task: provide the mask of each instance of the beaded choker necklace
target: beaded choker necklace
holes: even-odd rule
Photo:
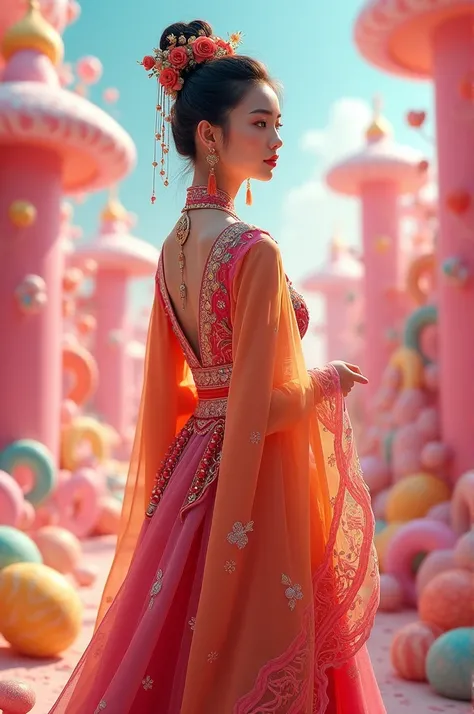
[[[191,223],[188,211],[192,210],[207,209],[219,210],[223,211],[238,221],[239,219],[235,212],[234,203],[230,195],[218,188],[216,195],[209,195],[205,186],[193,186],[187,189],[187,193],[186,202],[176,228],[176,239],[180,247],[180,251],[178,260],[181,274],[181,283],[179,288],[182,306],[184,310],[186,306],[187,290],[184,280],[185,263],[184,246],[190,234]]]

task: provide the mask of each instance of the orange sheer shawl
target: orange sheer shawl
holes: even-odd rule
[[[368,638],[378,602],[378,573],[373,541],[373,521],[368,490],[363,482],[335,370],[328,369],[316,380],[306,369],[297,325],[277,245],[261,233],[260,238],[240,261],[232,284],[233,368],[213,520],[187,673],[181,714],[323,713],[326,706],[326,670],[348,661]],[[194,408],[193,381],[158,295],[154,303],[148,339],[144,388],[116,552],[99,613],[99,622],[123,581],[133,555],[158,466],[177,430]]]

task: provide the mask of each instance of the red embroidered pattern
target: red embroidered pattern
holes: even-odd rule
[[[165,490],[184,451],[187,444],[193,433],[192,425],[193,421],[193,417],[186,423],[170,446],[167,453],[155,478],[155,482],[148,507],[146,511],[146,517],[151,518],[155,512],[159,504],[163,497]]]
[[[189,507],[196,505],[210,485],[216,480],[218,475],[223,441],[224,437],[224,421],[220,420],[215,425],[206,448],[196,472],[184,503],[181,510],[180,515],[182,519]]]

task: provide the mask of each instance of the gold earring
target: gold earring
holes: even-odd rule
[[[217,186],[215,172],[215,167],[219,161],[219,157],[216,153],[215,148],[210,148],[208,156],[206,158],[210,168],[209,171],[207,190],[208,195],[213,196],[217,195]]]
[[[247,178],[246,197],[246,205],[251,206],[253,202],[252,192],[251,189],[250,178]]]

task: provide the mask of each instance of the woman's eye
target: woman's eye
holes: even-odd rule
[[[266,121],[261,120],[263,121],[260,121],[256,122],[255,126],[262,126],[260,127],[265,128],[267,123],[266,122]]]
[[[281,129],[284,125],[282,123],[278,123],[280,124],[277,124],[277,130]]]

